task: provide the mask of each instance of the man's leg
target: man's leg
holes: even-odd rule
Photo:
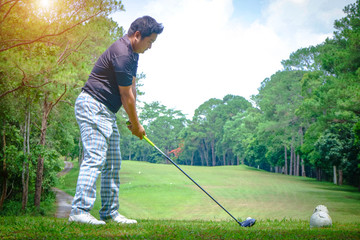
[[[109,147],[107,153],[107,158],[104,166],[101,173],[101,197],[102,207],[100,211],[100,215],[101,219],[106,220],[111,220],[118,223],[125,224],[133,224],[138,222],[135,220],[129,219],[119,214],[118,210],[119,208],[119,188],[120,186],[119,171],[121,167],[120,141],[120,137],[116,122],[114,122],[113,129],[113,133],[110,137],[109,142]]]
[[[100,211],[99,210],[101,219],[105,219],[115,218],[119,215],[118,211],[119,205],[119,188],[120,184],[119,173],[121,166],[120,140],[120,137],[116,122],[113,122],[113,132],[109,140],[109,146],[106,157],[106,161],[102,170],[101,175],[101,192],[100,190],[102,207]]]
[[[96,180],[104,164],[108,147],[108,140],[112,133],[112,118],[115,116],[110,116],[106,107],[102,104],[95,100],[89,95],[83,92],[82,92],[77,99],[75,109],[77,122],[78,122],[84,149],[84,158],[80,168],[75,197],[73,201],[70,216],[74,215],[87,214],[93,207],[96,197]]]

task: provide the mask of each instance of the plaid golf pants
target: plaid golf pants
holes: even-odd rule
[[[118,214],[119,203],[118,199],[120,182],[119,177],[119,171],[121,166],[120,141],[120,137],[116,122],[116,115],[108,109],[105,105],[99,102],[83,91],[78,97],[75,104],[75,115],[80,128],[81,137],[84,151],[84,158],[81,165],[75,195],[72,204],[72,209],[70,215],[74,215],[88,213],[93,208],[96,197],[96,180],[101,172],[101,191],[100,189],[101,201],[100,218],[103,219],[115,218]]]

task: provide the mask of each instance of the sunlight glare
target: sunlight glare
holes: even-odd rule
[[[50,6],[50,0],[40,0],[40,3],[42,7],[48,9]]]

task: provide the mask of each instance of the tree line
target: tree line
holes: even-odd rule
[[[197,108],[191,121],[180,111],[168,108],[156,102],[149,103],[141,102],[140,117],[148,135],[154,143],[180,164],[206,166],[236,165],[244,164],[266,170],[290,175],[314,177],[340,184],[359,185],[360,131],[359,115],[360,111],[360,60],[359,37],[360,19],[359,1],[344,8],[346,16],[334,22],[335,31],[333,37],[318,45],[300,49],[290,55],[289,59],[282,61],[283,69],[262,82],[258,93],[247,100],[240,96],[228,95],[221,99],[209,99]],[[61,169],[63,159],[81,159],[81,140],[74,114],[74,103],[96,60],[107,47],[124,34],[123,29],[107,16],[116,11],[122,11],[124,7],[120,1],[110,0],[66,0],[50,9],[41,8],[35,1],[8,0],[0,3],[0,123],[0,158],[0,210],[7,211],[12,208],[26,212],[32,209],[41,210],[40,203],[54,196],[51,190],[58,180],[56,175]],[[136,140],[126,128],[126,114],[121,110],[118,115],[118,123],[121,134],[122,159],[164,163],[165,159],[144,141]],[[141,80],[146,76],[141,73],[138,77],[138,95],[141,100]]]
[[[210,99],[199,106],[195,111],[194,117],[190,121],[180,112],[155,103],[145,103],[141,111],[140,117],[145,124],[147,133],[159,147],[163,149],[180,164],[207,166],[234,165],[244,164],[266,170],[290,175],[312,177],[319,180],[332,181],[336,184],[349,184],[360,187],[360,119],[360,16],[359,1],[344,7],[345,17],[334,22],[335,34],[318,45],[299,49],[291,54],[288,59],[282,61],[283,70],[277,72],[262,82],[258,93],[247,100],[240,96],[228,95],[221,99]],[[123,155],[124,159],[134,159],[142,161],[159,162],[166,161],[149,146],[124,133],[122,143]]]

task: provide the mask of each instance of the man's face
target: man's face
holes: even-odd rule
[[[139,53],[143,53],[147,50],[151,48],[152,44],[153,43],[155,42],[158,34],[154,33],[151,34],[151,35],[142,39],[141,40],[141,36],[139,33],[139,37],[137,39],[136,44],[134,44],[134,52]]]

